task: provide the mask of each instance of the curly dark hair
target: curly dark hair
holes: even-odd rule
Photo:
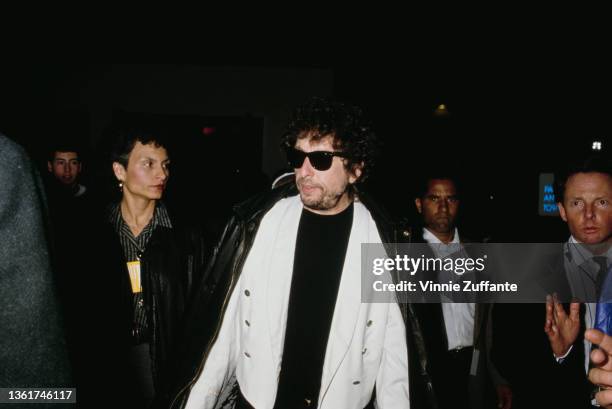
[[[333,137],[333,144],[334,148],[345,153],[347,156],[346,169],[353,169],[362,164],[362,173],[357,183],[365,181],[370,173],[380,149],[378,140],[370,122],[364,116],[362,109],[326,98],[315,97],[310,99],[295,110],[281,139],[281,147],[286,151],[296,145],[297,140],[307,136],[316,141],[329,136]]]

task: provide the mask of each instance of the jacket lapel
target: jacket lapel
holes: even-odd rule
[[[374,225],[369,223],[370,218],[369,213],[361,203],[355,203],[353,222],[335,307],[330,332],[326,353],[321,384],[321,394],[323,395],[333,380],[334,376],[345,357],[351,344],[354,334],[361,308],[361,244],[380,242],[377,231],[376,238],[371,237],[370,228]]]
[[[473,344],[475,348],[478,348],[481,334],[481,330],[484,328],[485,320],[487,319],[487,315],[488,305],[486,304],[476,303],[475,306],[474,329]]]
[[[274,248],[264,267],[267,274],[261,278],[266,280],[266,307],[268,320],[269,336],[274,368],[280,367],[286,327],[289,298],[293,271],[293,262],[295,251],[297,232],[302,210],[301,202],[298,196],[287,199],[286,207],[276,222],[278,227],[275,237],[271,238]]]

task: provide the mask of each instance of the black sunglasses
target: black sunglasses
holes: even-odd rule
[[[287,151],[287,159],[290,166],[295,169],[301,168],[306,157],[308,157],[310,163],[316,170],[325,171],[331,167],[334,156],[343,157],[347,157],[346,153],[340,152],[320,151],[306,152],[293,148],[289,148]]]

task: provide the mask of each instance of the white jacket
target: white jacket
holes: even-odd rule
[[[243,395],[256,409],[271,409],[275,401],[283,349],[297,229],[302,209],[301,200],[296,196],[280,201],[264,216],[239,280],[230,298],[219,336],[211,351],[200,376],[190,392],[187,409],[212,409],[222,388],[235,371]],[[361,243],[381,243],[375,224],[366,208],[355,202],[353,223],[326,350],[318,407],[333,409],[366,407],[376,386],[376,404],[380,409],[409,408],[408,385],[408,365],[405,326],[397,303],[362,303],[361,281]]]

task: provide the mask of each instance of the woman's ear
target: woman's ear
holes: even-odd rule
[[[125,177],[126,171],[123,165],[118,162],[113,162],[112,167],[116,178],[121,182],[125,181]]]

